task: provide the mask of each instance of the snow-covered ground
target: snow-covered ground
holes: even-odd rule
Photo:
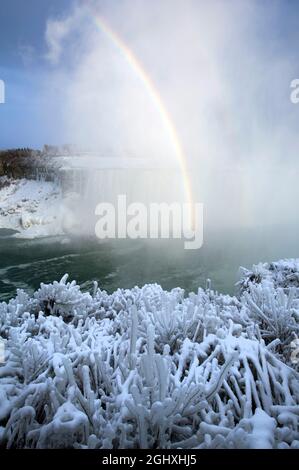
[[[19,232],[14,236],[25,238],[35,238],[39,237],[57,235],[62,233],[62,220],[63,216],[62,199],[59,186],[52,182],[38,181],[25,179],[15,180],[9,179],[5,177],[0,177],[0,229],[10,229]]]
[[[120,289],[109,295],[95,284],[92,293],[84,293],[75,282],[68,282],[66,275],[60,282],[42,286],[31,297],[21,290],[9,303],[0,303],[0,332],[5,348],[5,356],[0,373],[0,446],[11,448],[68,448],[277,448],[282,449],[299,448],[299,349],[297,336],[299,332],[299,260],[284,260],[276,263],[261,264],[243,272],[238,297],[219,294],[210,288],[186,295],[180,287],[168,292],[156,284],[128,290]]]

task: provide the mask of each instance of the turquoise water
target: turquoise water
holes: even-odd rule
[[[235,292],[235,283],[238,278],[238,269],[240,265],[249,266],[260,261],[269,261],[281,258],[299,256],[299,244],[298,229],[291,227],[270,227],[251,230],[240,229],[205,232],[205,242],[200,250],[184,250],[181,241],[167,240],[161,241],[133,241],[129,240],[100,242],[96,240],[77,239],[69,240],[63,237],[34,240],[22,240],[11,237],[9,232],[0,231],[0,300],[7,300],[14,296],[18,287],[30,292],[38,288],[41,282],[50,282],[60,279],[65,273],[69,273],[71,279],[76,279],[85,290],[91,289],[93,280],[97,280],[101,288],[111,292],[119,287],[130,288],[136,285],[157,282],[167,289],[179,286],[189,291],[196,291],[199,286],[205,287],[207,277],[212,280],[212,286],[218,291],[231,294]]]

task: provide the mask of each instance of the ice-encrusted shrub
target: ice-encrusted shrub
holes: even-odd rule
[[[240,278],[237,284],[241,294],[245,289],[246,291],[251,284],[256,284],[260,283],[264,280],[270,281],[276,287],[288,288],[293,287],[299,288],[299,259],[285,259],[269,263],[260,263],[254,266],[250,269],[240,268]]]
[[[62,316],[65,320],[69,320],[75,316],[83,317],[87,315],[92,305],[92,299],[89,293],[82,293],[79,286],[73,281],[69,283],[67,281],[68,275],[66,275],[58,282],[54,281],[54,283],[46,285],[42,283],[40,288],[34,295],[34,297],[38,303],[38,307],[47,315],[53,315]]]
[[[239,280],[236,285],[237,286],[239,297],[244,291],[248,291],[252,285],[259,284],[263,281],[262,280],[268,277],[269,272],[267,268],[267,264],[263,263],[259,263],[258,265],[253,265],[252,269],[247,269],[243,267],[239,267]]]
[[[241,303],[246,307],[245,312],[249,319],[258,325],[261,336],[267,343],[272,342],[273,348],[281,354],[281,358],[287,362],[290,366],[298,368],[298,365],[290,360],[292,341],[297,338],[299,331],[299,261],[294,259],[260,264],[253,267],[252,271],[246,270],[243,271],[243,276],[238,284],[240,289]],[[252,278],[252,272],[255,272],[255,279]],[[258,283],[256,279],[257,272],[259,276]]]
[[[299,333],[299,318],[297,305],[296,292],[296,288],[290,288],[287,293],[281,288],[276,289],[271,285],[263,283],[259,285],[250,285],[250,292],[244,292],[243,301],[247,306],[248,310],[248,316],[259,325],[261,334],[267,343],[278,339],[282,348],[289,347],[290,344],[295,334]]]
[[[48,448],[66,447],[85,448],[217,448],[264,447],[283,448],[296,447],[298,442],[299,375],[279,359],[271,338],[262,339],[263,323],[257,328],[256,308],[271,317],[272,311],[267,310],[272,304],[278,312],[297,312],[296,296],[291,300],[292,292],[277,291],[274,287],[265,294],[263,284],[251,288],[241,299],[218,294],[210,289],[200,290],[187,296],[179,288],[166,293],[158,284],[127,290],[119,289],[110,295],[96,286],[91,294],[83,294],[78,286],[63,278],[62,282],[44,286],[31,297],[19,292],[16,300],[0,306],[2,326],[6,339],[6,363],[0,367],[0,445],[5,447]],[[47,301],[54,298],[55,302],[49,306]]]
[[[299,288],[299,259],[284,259],[286,260],[281,260],[274,262],[269,263],[268,268],[272,280],[273,280],[276,287],[281,287],[286,288],[295,287]]]
[[[7,303],[4,302],[0,303],[0,335],[3,337],[7,337],[9,328],[13,326],[17,326],[23,322],[22,317],[25,312],[29,312],[35,310],[37,306],[35,300],[22,290],[18,289],[16,297],[12,299]]]

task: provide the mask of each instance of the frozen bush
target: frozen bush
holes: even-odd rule
[[[0,434],[0,445],[9,448],[149,448],[295,448],[298,444],[299,374],[291,366],[287,345],[298,325],[298,300],[296,288],[281,287],[269,278],[256,283],[250,281],[240,298],[221,295],[208,288],[186,296],[181,288],[166,292],[157,284],[119,290],[110,295],[95,286],[92,293],[83,293],[78,285],[65,277],[59,282],[42,286],[32,297],[19,290],[16,299],[0,305],[1,335],[6,341],[6,363],[0,366],[0,418],[3,429]]]

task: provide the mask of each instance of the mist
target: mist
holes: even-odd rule
[[[159,112],[146,88],[121,51],[94,21],[98,14],[134,54],[154,84],[171,119],[184,152],[191,181],[194,201],[204,203],[207,226],[228,227],[240,226],[244,227],[297,225],[294,203],[298,198],[298,157],[297,121],[299,110],[290,100],[290,83],[299,73],[295,59],[297,31],[290,19],[281,23],[281,8],[284,2],[232,1],[165,0],[161,1],[131,0],[110,2],[98,0],[92,2],[76,1],[66,17],[49,18],[45,34],[48,49],[45,59],[52,65],[46,89],[56,91],[57,111],[62,118],[64,142],[74,143],[83,148],[96,150],[100,157],[135,158],[158,162],[165,168],[177,166],[176,154]],[[181,198],[181,187],[176,198]],[[168,183],[173,195],[173,185]]]

